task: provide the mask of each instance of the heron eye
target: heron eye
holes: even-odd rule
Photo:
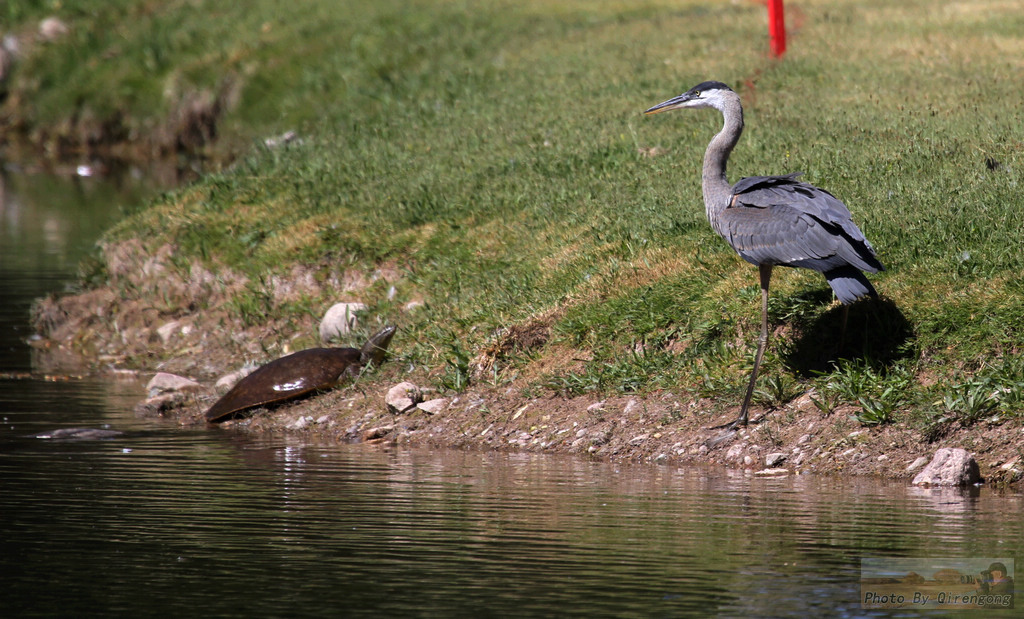
[[[694,94],[695,97],[700,97],[702,93],[700,92],[702,91],[695,91]]]

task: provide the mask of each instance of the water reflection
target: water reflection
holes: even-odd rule
[[[86,256],[102,233],[129,209],[136,208],[143,196],[153,192],[141,181],[112,182],[108,179],[63,178],[43,175],[4,174],[0,171],[0,288],[5,296],[0,306],[0,372],[22,372],[31,370],[31,350],[24,342],[31,334],[29,327],[29,310],[33,299],[62,290],[75,279],[79,262]]]
[[[0,472],[8,481],[4,501],[18,504],[1,528],[22,568],[11,590],[45,609],[63,595],[86,595],[102,589],[109,608],[132,608],[155,595],[166,596],[169,613],[202,607],[205,614],[394,615],[627,616],[724,614],[738,616],[863,615],[858,603],[861,556],[1008,556],[1020,549],[1019,496],[993,498],[991,492],[945,499],[963,507],[960,524],[950,525],[948,514],[901,483],[809,477],[762,479],[735,471],[618,465],[544,455],[380,450],[370,446],[311,446],[281,442],[251,442],[228,434],[166,430],[78,444],[33,443],[0,453]]]

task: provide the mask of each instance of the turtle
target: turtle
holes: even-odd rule
[[[205,416],[208,423],[218,423],[246,410],[260,406],[277,404],[309,394],[315,391],[333,388],[344,378],[356,376],[362,367],[370,363],[379,365],[396,330],[395,326],[387,326],[371,336],[361,348],[314,348],[302,350],[280,358],[263,365],[241,380],[206,411]]]

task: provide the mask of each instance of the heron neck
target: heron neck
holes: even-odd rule
[[[716,214],[727,207],[731,198],[731,186],[727,180],[726,169],[729,156],[740,137],[743,130],[743,112],[738,95],[725,99],[725,104],[721,109],[724,119],[723,129],[711,140],[705,153],[702,174],[702,188],[709,219],[715,224]]]

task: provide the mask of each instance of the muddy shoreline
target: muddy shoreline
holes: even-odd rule
[[[738,415],[738,404],[724,408],[708,400],[695,400],[684,392],[663,391],[646,394],[564,398],[552,392],[524,397],[526,382],[519,380],[493,387],[479,383],[458,394],[431,391],[436,379],[426,370],[406,372],[401,362],[403,316],[391,317],[400,329],[392,344],[393,361],[339,389],[221,424],[218,429],[260,435],[287,434],[312,441],[365,441],[388,445],[422,445],[447,448],[572,453],[583,457],[666,464],[705,464],[746,469],[755,474],[857,474],[910,480],[940,447],[961,447],[975,456],[986,484],[997,486],[1018,485],[1024,432],[1007,424],[978,423],[969,428],[951,428],[942,439],[929,443],[918,429],[899,423],[866,428],[854,419],[855,407],[839,407],[826,417],[806,393],[776,410],[753,409],[754,424],[737,432],[709,429]],[[214,272],[197,263],[185,266],[173,262],[174,247],[149,248],[137,239],[102,247],[109,283],[75,295],[45,298],[35,305],[34,324],[40,336],[33,342],[43,367],[66,367],[72,362],[101,371],[136,370],[145,379],[158,370],[192,378],[200,388],[138,405],[138,414],[162,416],[183,425],[204,424],[203,412],[223,393],[213,386],[218,378],[252,362],[261,363],[299,349],[320,345],[312,317],[274,318],[258,326],[246,326],[222,307],[230,292],[248,284],[244,277],[225,269]],[[271,282],[268,292],[278,303],[300,294],[357,298],[360,289],[395,274],[385,266],[373,274],[338,272],[325,279],[309,275],[327,265],[309,265]],[[432,413],[416,408],[402,414],[390,411],[383,400],[390,386],[408,380],[427,390],[427,398],[443,398],[440,409]],[[543,332],[548,326],[542,320],[522,330],[536,347],[550,346]],[[486,352],[476,362],[486,365]]]

